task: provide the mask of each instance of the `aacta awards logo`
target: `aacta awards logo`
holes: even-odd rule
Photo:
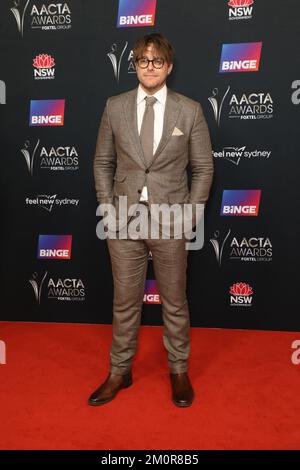
[[[244,306],[248,307],[252,305],[252,297],[253,291],[252,286],[251,288],[249,284],[243,282],[239,282],[234,284],[230,287],[230,305],[233,306]]]
[[[43,79],[54,79],[55,69],[55,63],[54,58],[47,54],[38,54],[33,60],[34,73],[34,77],[36,80]]]
[[[30,24],[31,29],[50,30],[67,30],[71,28],[71,12],[67,2],[59,3],[53,2],[47,5],[43,3],[38,5],[34,4],[31,6],[30,15],[31,19]],[[13,5],[10,9],[16,21],[17,27],[19,32],[22,37],[24,36],[24,26],[26,10],[28,9],[30,0],[12,0]]]
[[[273,118],[274,106],[274,102],[272,97],[270,93],[266,92],[257,92],[253,93],[244,93],[240,95],[233,94],[229,102],[229,112],[228,116],[231,120],[233,118],[235,119],[246,120],[269,119]]]
[[[125,54],[128,45],[128,41],[125,41],[124,46],[119,47],[118,43],[112,43],[110,50],[107,55],[112,65],[114,75],[118,84],[120,80],[120,75],[121,67],[123,60],[125,57],[127,72],[129,74],[136,74],[136,68],[133,59],[133,50],[131,49]]]
[[[24,143],[21,149],[21,153],[25,160],[29,174],[33,177],[34,169],[34,164],[37,155],[39,168],[43,170],[58,171],[75,171],[79,169],[79,156],[75,146],[62,146],[50,147],[40,146],[40,140],[38,139],[34,145],[28,138]]]
[[[237,237],[233,237],[230,244],[230,249],[229,258],[232,260],[236,260],[244,262],[268,262],[272,261],[273,251],[273,247],[269,237],[243,237],[241,238]]]
[[[218,88],[213,88],[211,96],[207,97],[211,105],[216,123],[220,127],[222,115],[231,119],[248,120],[269,119],[273,118],[274,108],[274,100],[269,92],[262,91],[258,91],[247,93],[242,92],[229,95],[230,87],[229,85],[226,90],[220,93]]]
[[[13,4],[14,6],[10,8],[10,10],[14,16],[17,26],[19,32],[22,37],[23,37],[24,31],[24,21],[26,10],[28,6],[29,2],[29,0],[27,0],[24,4],[19,0],[13,0]]]
[[[229,20],[245,20],[252,19],[253,7],[254,1],[252,0],[231,0],[228,2],[229,12]]]
[[[48,282],[47,287],[48,291],[47,296],[49,300],[68,301],[85,301],[85,287],[82,279],[78,278],[50,278]]]
[[[58,3],[53,2],[47,5],[44,4],[40,5],[34,4],[31,9],[31,29],[52,30],[67,30],[71,28],[71,12],[67,2],[62,3]]]
[[[119,5],[117,27],[121,27],[154,26],[156,5],[156,0],[119,0]]]
[[[85,301],[85,287],[82,279],[69,277],[64,278],[60,277],[49,277],[48,281],[46,280],[48,273],[47,271],[41,275],[37,272],[34,272],[29,282],[32,287],[37,305],[41,304],[42,300],[73,301]]]
[[[219,95],[219,89],[215,87],[212,91],[212,94],[208,99],[212,107],[214,115],[215,120],[218,126],[220,126],[220,122],[223,108],[224,102],[230,90],[230,86],[228,86],[225,92],[221,95]]]
[[[226,254],[229,260],[245,262],[271,262],[273,255],[273,248],[272,243],[269,237],[257,236],[248,237],[244,236],[239,237],[234,235],[229,242],[229,236],[231,232],[230,228],[226,234],[221,236],[219,229],[215,231],[210,241],[213,247],[218,265],[221,266],[225,246],[229,245]]]
[[[44,283],[48,273],[47,271],[42,275],[40,276],[38,272],[35,271],[32,276],[30,280],[29,278],[29,283],[31,284],[35,297],[37,304],[40,305],[41,301],[42,292],[43,286]]]

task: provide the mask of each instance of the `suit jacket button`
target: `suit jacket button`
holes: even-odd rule
[[[147,169],[146,168],[145,173],[149,173],[150,171],[151,170]]]
[[[143,191],[140,189],[138,189],[138,193],[141,193]]]

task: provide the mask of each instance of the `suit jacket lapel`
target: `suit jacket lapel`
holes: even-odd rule
[[[137,117],[137,93],[138,87],[129,93],[123,103],[123,111],[127,124],[128,133],[135,148],[138,157],[134,159],[140,164],[142,163],[143,167],[146,168],[146,163],[144,158],[143,151],[140,140],[138,132]]]
[[[160,141],[151,161],[151,165],[164,148],[171,137],[173,131],[177,121],[182,106],[179,99],[173,91],[167,88],[167,97],[165,107],[164,115],[163,128],[162,135]]]

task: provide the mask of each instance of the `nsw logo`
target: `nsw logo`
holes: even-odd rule
[[[36,80],[41,79],[54,79],[55,69],[55,63],[54,59],[51,55],[47,54],[38,54],[33,60],[34,73],[34,77]]]
[[[233,284],[230,288],[230,305],[233,306],[251,306],[252,304],[252,299],[253,291],[252,287],[248,284],[244,282],[240,282]]]

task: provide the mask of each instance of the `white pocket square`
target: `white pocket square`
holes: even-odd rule
[[[173,131],[172,136],[175,136],[184,135],[182,131],[176,127],[175,127]]]

